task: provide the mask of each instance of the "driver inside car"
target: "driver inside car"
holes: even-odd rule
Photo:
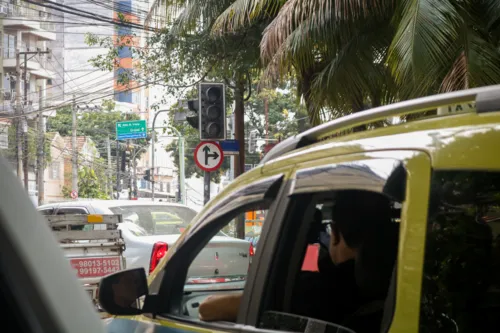
[[[363,248],[364,243],[374,243],[369,239],[381,234],[380,230],[385,230],[391,223],[391,205],[387,197],[371,192],[354,190],[338,191],[333,208],[333,219],[329,247],[329,257],[330,265],[321,265],[326,268],[320,269],[320,273],[301,272],[294,290],[294,297],[291,308],[295,314],[339,324],[346,322],[365,304],[369,303],[373,299],[385,298],[387,291],[398,246],[391,248],[387,268],[382,270],[386,273],[380,286],[370,285],[370,275],[364,270],[364,266],[373,267],[373,262],[366,266],[366,259],[361,260],[360,253],[373,252],[369,249]],[[236,294],[214,295],[208,297],[200,304],[199,311],[200,319],[207,321],[236,321],[241,300],[242,293]],[[350,328],[354,329],[358,332],[369,332],[380,327],[381,315],[365,320],[351,320]],[[380,280],[380,275],[377,271],[375,280]]]

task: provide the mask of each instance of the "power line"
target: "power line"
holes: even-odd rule
[[[119,22],[105,18],[102,18],[95,14],[76,9],[72,7],[59,4],[47,0],[43,3],[38,3],[34,1],[30,0],[23,0],[23,1],[36,5],[44,7],[66,13],[102,22],[109,23],[113,25],[129,28],[133,28],[148,31],[154,31],[148,28],[147,28],[142,25],[131,23],[127,23]],[[54,4],[58,6],[56,7],[49,5],[45,4],[45,2]],[[59,7],[63,7],[71,10],[64,9]]]

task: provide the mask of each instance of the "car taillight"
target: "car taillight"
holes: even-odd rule
[[[254,253],[254,248],[252,244],[250,244],[249,253],[249,254],[251,257],[254,256],[255,252]]]
[[[157,266],[160,261],[165,255],[168,250],[168,246],[166,243],[162,242],[156,242],[153,247],[150,263],[149,273],[152,273]]]

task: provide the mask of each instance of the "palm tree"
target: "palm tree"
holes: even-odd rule
[[[318,110],[326,106],[342,114],[362,110],[365,104],[374,106],[408,98],[496,83],[500,83],[500,54],[498,50],[500,35],[500,0],[329,0],[294,0],[282,1],[260,0],[237,0],[214,22],[213,33],[221,35],[240,29],[257,20],[272,19],[263,35],[261,43],[261,55],[266,67],[264,78],[275,79],[293,69],[302,81],[302,94],[305,98],[311,118],[316,122]]]
[[[305,100],[311,123],[318,124],[320,110],[326,107],[338,116],[363,109],[368,105],[373,106],[394,101],[396,97],[392,78],[384,62],[392,33],[390,22],[394,8],[391,1],[382,0],[374,1],[377,9],[368,11],[366,7],[359,5],[350,5],[350,1],[330,1],[312,0],[308,1],[290,0],[277,7],[274,1],[258,1],[238,0],[218,18],[214,26],[215,33],[223,34],[239,28],[247,22],[252,23],[246,18],[261,19],[275,16],[264,32],[261,43],[261,55],[266,67],[264,79],[277,79],[293,70],[300,80],[301,93]]]

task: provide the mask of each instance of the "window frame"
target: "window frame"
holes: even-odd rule
[[[401,211],[401,227],[408,227],[407,217],[409,197],[415,197],[418,192],[424,199],[428,196],[429,182],[424,182],[429,179],[431,168],[430,158],[425,152],[409,151],[383,151],[360,154],[355,154],[325,158],[321,161],[310,161],[296,166],[297,170],[292,178],[292,182],[288,195],[280,200],[288,206],[293,207],[293,198],[298,194],[316,193],[315,198],[321,197],[321,193],[336,191],[343,189],[364,189],[383,193],[388,190],[392,193],[407,198]],[[331,182],[324,184],[325,175],[318,175],[321,186],[312,187],[301,181],[311,177],[310,171],[317,167],[334,167],[340,165],[350,165],[379,159],[391,159],[398,163],[393,170],[396,176],[401,170],[401,166],[407,170],[405,180],[406,188],[387,188],[387,183],[395,177],[385,177],[385,182],[365,187],[355,182],[345,182],[345,185],[340,186]],[[401,286],[396,283],[401,279],[408,276],[408,272],[402,273],[403,268],[397,263],[402,257],[402,252],[407,251],[408,246],[402,242],[408,243],[410,247],[414,245],[414,241],[409,242],[405,238],[413,232],[406,230],[401,230],[399,236],[398,255],[385,304],[384,315],[380,332],[387,332],[393,325],[411,327],[418,327],[418,316],[410,324],[400,325],[404,318],[400,313],[409,311],[397,306],[397,301],[400,294]],[[257,328],[259,316],[268,309],[263,297],[257,311],[252,311],[252,316],[247,319],[247,326],[243,327],[243,332],[264,332],[270,330]],[[269,249],[271,244],[265,241],[263,252],[273,253],[272,258],[293,258],[285,249],[279,249],[279,243],[283,243],[283,239],[276,239],[273,249]],[[291,217],[287,216],[280,224],[274,225],[273,234],[284,234],[290,224]],[[264,295],[274,293],[267,288],[274,283],[273,278],[268,276],[265,285],[266,290],[260,294]],[[302,263],[302,256],[295,260],[296,272]],[[310,205],[307,217],[312,218],[314,213],[313,205]],[[416,297],[412,297],[411,301],[418,303],[420,299],[419,295]],[[413,213],[419,209],[420,203],[411,209]],[[280,260],[275,259],[273,266],[279,265]],[[346,177],[345,173],[339,172],[338,176]],[[405,297],[412,290],[405,290]],[[295,245],[295,251],[300,251],[299,247]],[[422,206],[427,207],[427,203],[423,201]],[[288,254],[284,256],[280,250]],[[355,173],[350,174],[355,179]],[[391,310],[390,315],[385,312]]]
[[[184,234],[175,250],[176,251],[169,260],[164,268],[150,284],[150,294],[158,294],[154,297],[156,301],[151,312],[164,318],[199,326],[214,328],[234,328],[244,319],[239,317],[237,323],[207,322],[196,321],[181,315],[182,309],[183,289],[189,267],[198,254],[214,234],[238,215],[261,204],[270,204],[266,220],[271,220],[277,207],[278,199],[282,192],[285,175],[281,173],[272,176],[261,178],[228,194],[226,197],[215,203],[197,217],[189,229]],[[253,276],[257,271],[251,264],[243,294],[251,294]],[[241,310],[247,307],[247,303],[242,302]],[[177,274],[166,274],[167,269]],[[149,307],[149,304],[144,304],[145,308]],[[160,304],[159,300],[165,301]],[[148,299],[144,302],[148,303]]]

